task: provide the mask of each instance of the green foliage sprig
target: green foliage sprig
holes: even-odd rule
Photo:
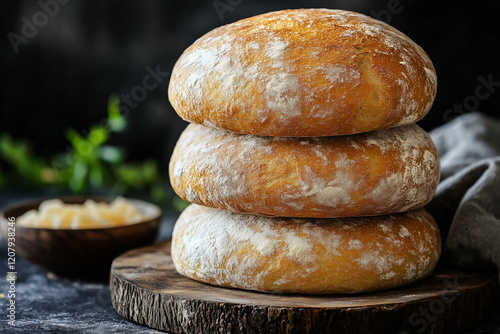
[[[69,190],[76,194],[83,194],[89,192],[95,192],[122,195],[135,191],[141,192],[148,191],[151,199],[158,204],[170,207],[180,212],[189,204],[172,193],[168,193],[160,175],[156,161],[148,160],[141,162],[126,162],[126,152],[124,148],[108,145],[107,143],[113,132],[120,132],[125,130],[127,126],[127,121],[120,112],[118,96],[112,95],[108,103],[108,116],[98,125],[91,126],[89,131],[80,133],[73,129],[67,130],[66,137],[70,144],[66,152],[57,154],[47,161],[34,155],[26,142],[13,140],[7,133],[0,136],[0,159],[10,165],[11,172],[7,173],[0,170],[0,187],[19,186],[37,187],[46,186],[53,186]]]

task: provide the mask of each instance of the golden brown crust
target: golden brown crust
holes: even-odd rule
[[[174,228],[172,240],[172,259],[176,269],[180,274],[199,281],[220,286],[272,292],[319,294],[364,292],[392,288],[416,281],[431,274],[440,256],[441,242],[438,228],[432,217],[423,209],[392,215],[373,217],[326,219],[275,218],[231,213],[226,211],[191,204],[180,216]]]
[[[185,51],[174,66],[168,92],[171,103],[182,119],[239,133],[275,136],[327,136],[359,133],[414,123],[426,115],[436,95],[437,81],[433,64],[423,50],[405,35],[389,25],[364,15],[347,11],[323,9],[302,9],[273,12],[245,19],[213,30],[199,39]]]
[[[356,135],[314,138],[283,138],[236,134],[191,123],[179,138],[170,161],[169,171],[172,187],[182,198],[195,203],[226,210],[272,216],[291,217],[314,217],[323,218],[369,216],[400,212],[422,207],[431,200],[439,180],[439,163],[436,149],[427,133],[416,125],[411,125]]]

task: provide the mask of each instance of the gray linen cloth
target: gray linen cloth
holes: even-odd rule
[[[500,122],[477,112],[458,117],[449,123],[430,131],[430,135],[437,147],[441,163],[441,180],[434,198],[427,208],[437,221],[440,228],[443,240],[443,261],[463,269],[496,271],[500,283]]]

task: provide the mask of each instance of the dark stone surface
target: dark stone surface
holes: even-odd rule
[[[3,240],[0,243],[0,293],[4,294],[0,301],[0,333],[147,333],[162,333],[135,323],[124,318],[117,313],[112,306],[110,296],[108,279],[104,278],[100,281],[79,281],[58,277],[16,256],[16,262],[17,280],[15,286],[16,315],[15,327],[9,325],[7,316],[9,301],[8,295],[9,285],[5,278],[8,271],[7,264],[7,247]],[[173,212],[164,212],[164,217],[157,240],[163,240],[169,238],[177,215]],[[0,196],[0,208],[14,202],[28,197],[21,194],[12,194],[8,198]]]
[[[120,333],[162,333],[123,318],[112,308],[109,289],[109,284],[107,280],[90,282],[73,280],[57,277],[33,265],[19,257],[16,257],[16,269],[18,277],[16,283],[16,315],[15,328],[8,324],[7,314],[9,285],[4,277],[8,271],[7,266],[7,247],[2,240],[0,246],[0,291],[4,296],[0,300],[0,333],[105,333],[109,334]],[[496,305],[487,323],[466,334],[500,334],[500,305]],[[166,212],[158,240],[164,240],[170,237],[172,228],[176,218],[176,214],[172,212]],[[21,195],[11,194],[7,197],[0,195],[0,208],[11,203],[28,197]]]

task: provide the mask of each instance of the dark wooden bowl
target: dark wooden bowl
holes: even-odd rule
[[[74,278],[84,278],[97,279],[107,277],[113,259],[127,250],[153,243],[157,235],[161,218],[161,209],[155,205],[140,200],[130,199],[142,213],[147,216],[147,220],[130,225],[110,228],[78,229],[54,229],[25,227],[15,226],[15,254],[45,269],[58,275]],[[0,216],[0,229],[4,240],[7,244],[9,222],[8,218],[13,217],[17,218],[28,210],[37,209],[41,202],[48,198],[14,204],[4,208]],[[82,204],[87,199],[110,203],[115,197],[80,196],[59,197],[63,202],[73,204]]]

